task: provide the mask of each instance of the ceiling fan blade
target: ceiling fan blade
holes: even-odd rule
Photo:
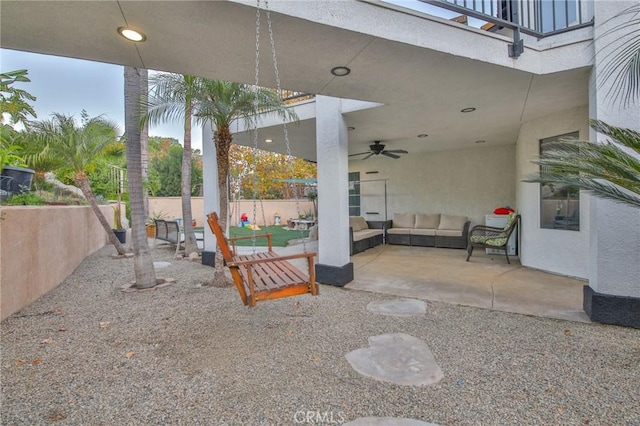
[[[399,149],[395,150],[385,150],[385,152],[389,153],[393,153],[408,154],[408,151],[402,149]]]
[[[372,151],[365,151],[367,152],[363,152],[354,154],[347,155],[350,157],[359,155],[368,154]]]
[[[382,151],[381,154],[392,158],[396,159],[400,158],[400,156],[389,152],[390,151]]]
[[[365,160],[369,158],[375,154],[372,152],[371,152],[366,156],[364,157],[360,160]]]

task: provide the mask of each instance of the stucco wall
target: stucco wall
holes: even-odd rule
[[[278,212],[281,218],[281,224],[285,224],[288,218],[294,218],[298,217],[298,208],[301,214],[308,212],[313,212],[313,203],[306,199],[300,200],[296,209],[296,202],[291,200],[265,200],[256,202],[256,220],[260,226],[263,224],[263,209],[267,225],[274,225],[274,213]],[[178,218],[182,217],[181,197],[151,197],[149,200],[149,208],[150,212],[163,212],[166,218]],[[236,225],[242,213],[246,213],[250,221],[253,221],[253,200],[243,200],[236,203],[231,203],[229,207],[229,211],[233,219],[230,225]],[[192,214],[197,226],[205,226],[205,214],[203,197],[191,197]]]
[[[2,206],[0,210],[0,317],[3,319],[31,303],[55,287],[74,271],[84,258],[107,243],[107,235],[89,206],[61,206],[49,207],[27,206]],[[113,223],[113,209],[105,205],[102,209],[109,223]]]
[[[581,278],[588,278],[589,224],[589,205],[590,197],[581,192],[580,207],[580,231],[575,231],[540,228],[540,184],[521,182],[527,174],[537,172],[539,167],[529,161],[539,153],[539,140],[577,131],[580,138],[587,139],[589,134],[588,129],[588,107],[584,106],[521,124],[516,152],[517,206],[522,218],[521,247],[520,259],[523,265],[544,270]]]
[[[640,208],[623,205],[609,200],[599,199],[594,197],[591,202],[592,223],[596,224],[591,236],[589,285],[593,290],[603,294],[640,298]]]
[[[394,212],[442,213],[468,216],[473,224],[484,224],[485,215],[493,213],[496,207],[515,204],[515,145],[480,147],[469,149],[404,155],[399,160],[385,157],[350,162],[349,167],[350,172],[360,171],[360,180],[387,179],[388,217],[392,220]],[[384,187],[377,183],[371,183],[362,185],[363,200],[364,211],[370,206],[378,211],[384,203],[383,194]],[[375,174],[366,174],[367,171],[379,171]],[[374,194],[377,190],[379,195],[377,200]]]
[[[590,247],[590,259],[589,286],[595,291],[602,294],[640,298],[640,209],[622,205],[606,200],[593,198],[591,209],[591,226],[593,230]],[[610,19],[625,10],[631,3],[620,1],[597,1],[594,5],[599,24],[594,27],[595,40],[592,48],[597,59],[591,77],[589,98],[590,118],[604,121],[608,124],[640,131],[640,102],[636,101],[625,107],[621,106],[623,100],[613,98],[609,90],[619,83],[619,78],[604,79],[606,73],[604,69],[611,59],[606,56],[630,42],[630,37],[621,37],[619,32],[615,37],[603,37],[604,33],[630,19],[630,15],[615,19]],[[603,135],[591,130],[590,139],[602,141],[608,139]]]

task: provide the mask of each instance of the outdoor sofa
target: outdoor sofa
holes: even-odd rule
[[[350,255],[356,254],[373,247],[383,244],[385,231],[388,226],[390,225],[391,221],[367,221],[363,216],[349,216],[350,251]]]
[[[395,213],[390,227],[386,228],[386,243],[389,244],[466,249],[468,244],[468,237],[470,222],[466,216],[460,216],[441,214],[401,213]]]

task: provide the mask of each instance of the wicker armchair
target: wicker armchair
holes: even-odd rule
[[[468,255],[466,261],[468,261],[472,254],[474,247],[499,249],[504,250],[508,265],[510,262],[507,247],[509,239],[516,226],[520,220],[520,215],[516,215],[515,213],[511,213],[508,217],[504,228],[498,228],[479,225],[473,227],[470,232],[469,236],[469,240],[467,248]]]

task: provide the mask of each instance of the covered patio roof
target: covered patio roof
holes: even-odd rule
[[[541,52],[529,48],[520,60],[506,59],[507,38],[488,34],[437,18],[422,18],[360,2],[309,2],[275,2],[280,13],[271,13],[282,87],[290,90],[382,103],[380,107],[350,112],[345,115],[348,126],[355,128],[349,134],[349,153],[362,152],[374,140],[383,140],[390,149],[404,149],[413,152],[470,148],[479,140],[485,141],[484,146],[514,144],[522,122],[587,103],[589,70],[586,49],[577,61],[583,65],[544,74],[536,63]],[[98,2],[57,1],[2,1],[0,42],[3,48],[14,49],[249,83],[253,82],[255,46],[255,8],[235,1],[185,1],[175,2],[106,0]],[[311,119],[291,128],[290,137],[298,156],[315,161],[315,120]],[[263,13],[261,86],[275,87],[267,32]],[[122,26],[131,26],[147,34],[147,42],[134,44],[119,36],[116,29]],[[348,66],[352,71],[347,77],[335,77],[329,71],[336,66]],[[465,42],[470,36],[477,44],[471,47]],[[476,108],[472,113],[461,113],[464,108]],[[266,138],[275,129],[264,129]],[[496,57],[494,64],[483,57]]]

